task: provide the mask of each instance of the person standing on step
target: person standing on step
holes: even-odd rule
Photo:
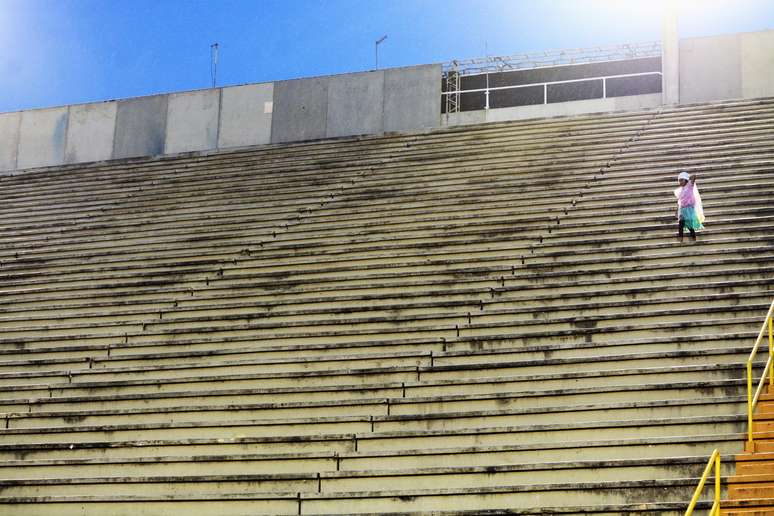
[[[677,198],[678,206],[678,237],[680,242],[683,243],[684,233],[684,229],[688,228],[692,240],[696,242],[696,231],[703,229],[704,215],[701,200],[696,183],[696,174],[690,175],[684,171],[678,175],[678,182],[680,186],[674,190],[674,194]]]

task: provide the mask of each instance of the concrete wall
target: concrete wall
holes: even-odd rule
[[[740,50],[738,34],[707,38],[693,38],[681,40],[679,57],[680,71],[680,103],[686,103],[701,102],[722,99],[740,98],[742,95]]]
[[[164,153],[167,115],[169,96],[165,95],[138,98],[118,102],[113,154],[113,158],[122,158],[158,155]]]
[[[168,96],[166,120],[166,132],[164,140],[164,153],[176,153],[190,151],[209,150],[217,147],[221,90],[211,89],[187,93],[173,94]]]
[[[742,97],[747,98],[755,98],[774,95],[774,30],[764,31],[765,32],[746,33],[740,34],[741,71],[742,81]]]
[[[428,65],[409,68],[385,70],[384,132],[404,131],[422,128],[430,128],[439,126],[442,70],[440,65]]]
[[[320,139],[326,137],[326,130],[329,77],[304,79],[276,82],[274,88],[271,142],[276,143]]]
[[[328,91],[326,125],[326,137],[335,137],[351,135],[378,134],[384,132],[384,102],[385,80],[384,71],[330,77],[328,85]]]
[[[662,21],[662,55],[661,59],[662,79],[662,103],[665,105],[673,105],[679,103],[679,89],[680,85],[679,80],[679,63],[680,43],[678,29],[678,24],[677,7],[676,3],[666,3]]]
[[[265,83],[225,88],[222,89],[220,114],[219,133],[217,147],[222,148],[267,144],[271,142],[271,127],[273,112],[273,83]]]
[[[68,120],[68,107],[60,108],[29,111],[22,112],[21,117],[17,155],[17,168],[29,168],[60,164],[64,162],[65,149]]]
[[[400,131],[410,131],[440,126],[441,65],[426,65],[421,66],[309,79],[302,79],[275,83],[271,142],[276,143]]]
[[[679,60],[680,78],[680,100],[682,104],[741,98],[754,98],[774,95],[774,31],[757,32],[698,38],[681,39]]]
[[[0,171],[35,167],[228,148],[381,133],[388,131],[408,131],[440,126],[441,65],[429,65],[407,68],[220,88],[15,113],[0,114]]]
[[[10,113],[0,114],[0,170],[10,170],[16,168],[21,113]]]
[[[76,105],[70,106],[65,158],[65,163],[75,163],[106,160],[111,158],[113,154],[114,137],[117,112],[117,102],[103,102],[103,103]]]

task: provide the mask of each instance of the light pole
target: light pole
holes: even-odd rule
[[[375,41],[375,69],[379,70],[377,69],[379,68],[378,61],[378,46],[387,39],[387,35],[385,35]]]
[[[211,71],[212,87],[215,88],[216,84],[217,77],[217,73],[218,57],[219,44],[217,42],[210,45],[211,51]]]

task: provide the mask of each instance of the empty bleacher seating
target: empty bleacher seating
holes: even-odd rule
[[[724,453],[723,475],[737,479],[742,464],[766,461],[743,455],[746,418],[745,360],[774,294],[774,99],[683,106],[648,111],[490,124],[432,131],[20,171],[0,177],[0,515],[474,514],[682,514],[713,447]],[[697,173],[708,221],[696,244],[677,242],[673,190],[678,169]]]

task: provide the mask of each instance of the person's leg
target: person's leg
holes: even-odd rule
[[[690,233],[692,241],[696,242],[697,239],[695,230],[692,228],[690,228]]]
[[[683,231],[684,221],[681,217],[678,221],[678,237],[680,242],[683,242],[684,230]]]

